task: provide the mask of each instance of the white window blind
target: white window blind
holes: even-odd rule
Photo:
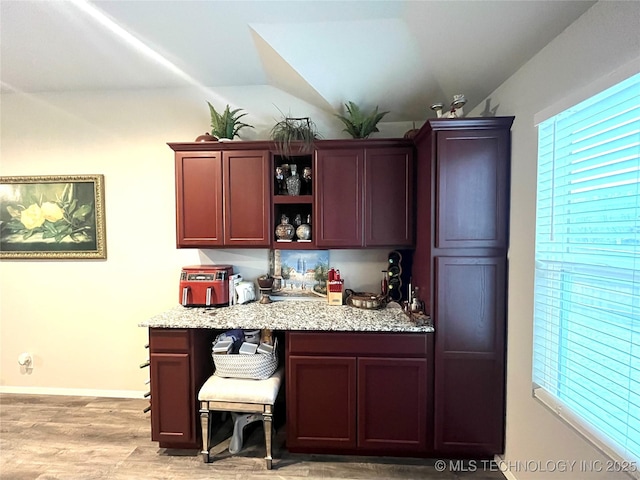
[[[535,396],[555,399],[569,413],[565,416],[584,424],[582,431],[594,432],[605,445],[604,450],[617,458],[633,462],[640,470],[640,73],[539,124],[534,313],[533,380]]]

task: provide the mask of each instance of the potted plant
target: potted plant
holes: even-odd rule
[[[218,113],[211,103],[207,102],[209,106],[211,114],[211,134],[219,139],[234,139],[238,134],[239,130],[245,127],[254,128],[253,126],[239,121],[248,113],[239,113],[243,110],[239,108],[238,109],[230,110],[230,106],[228,104],[222,114]]]
[[[283,116],[283,119],[276,123],[271,130],[270,134],[271,140],[275,143],[277,148],[283,156],[288,157],[292,154],[295,146],[299,147],[295,153],[308,153],[312,150],[314,141],[319,137],[315,123],[308,117],[289,117]]]
[[[368,138],[371,133],[380,131],[376,125],[388,112],[378,112],[378,106],[373,110],[367,114],[363,113],[355,103],[349,101],[345,106],[347,115],[334,114],[345,124],[346,128],[342,131],[348,132],[354,139],[363,139]]]

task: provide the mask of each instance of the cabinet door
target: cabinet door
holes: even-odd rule
[[[491,455],[503,452],[504,425],[504,342],[505,322],[506,260],[502,257],[437,257],[435,275],[437,298],[435,317],[437,336],[435,370],[435,447],[438,452],[465,454]]]
[[[317,193],[315,209],[316,235],[316,245],[323,247],[363,247],[362,191],[364,150],[360,149],[333,149],[331,150],[317,150],[316,155],[316,171],[314,188]]]
[[[365,246],[413,246],[413,154],[411,148],[395,148],[367,149],[365,155],[364,178],[365,200],[365,236],[364,240]]]
[[[224,219],[224,245],[229,246],[239,247],[246,246],[269,246],[271,242],[272,226],[270,211],[270,189],[271,181],[269,151],[228,151],[223,153],[224,175],[224,196],[225,200]]]
[[[196,439],[193,418],[193,399],[191,388],[190,362],[188,353],[150,353],[151,392],[152,412],[152,440],[174,444],[196,444]]]
[[[426,450],[427,440],[427,407],[428,403],[427,366],[427,359],[395,358],[358,358],[358,448],[377,450],[411,452],[422,452]]]
[[[159,442],[161,448],[176,448],[193,449],[201,447],[201,431],[198,411],[199,407],[197,393],[205,381],[213,372],[211,352],[211,343],[215,331],[208,329],[176,329],[152,328],[149,331],[152,439]]]
[[[508,231],[505,227],[508,223],[509,178],[510,134],[509,129],[471,131],[448,131],[438,132],[437,144],[436,195],[436,248],[506,248]]]
[[[292,355],[287,358],[287,448],[292,451],[310,451],[304,448],[323,449],[353,449],[356,445],[356,359],[351,357],[300,356]]]
[[[177,152],[175,157],[177,242],[177,247],[209,247],[222,245],[223,239],[222,204],[223,200],[222,191],[222,164],[220,152]]]

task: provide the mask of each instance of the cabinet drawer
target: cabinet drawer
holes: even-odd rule
[[[367,333],[360,332],[356,333],[328,332],[287,332],[288,353],[292,354],[313,355],[330,354],[358,356],[387,356],[391,355],[402,357],[424,357],[428,351],[428,334],[422,333],[381,333],[377,332]]]
[[[161,329],[151,328],[149,334],[149,345],[151,353],[160,352],[189,352],[189,331],[186,329]]]

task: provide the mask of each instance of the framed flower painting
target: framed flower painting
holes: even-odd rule
[[[0,177],[0,259],[106,259],[106,250],[104,200],[104,175],[69,175],[67,176],[40,176]]]

